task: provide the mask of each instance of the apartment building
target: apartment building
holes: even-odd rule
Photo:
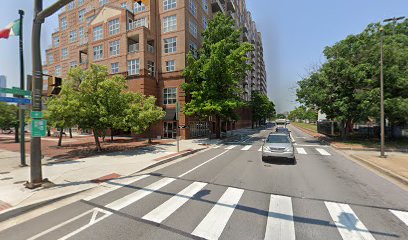
[[[182,110],[186,99],[185,93],[179,86],[186,80],[181,76],[186,64],[186,54],[192,50],[193,54],[201,45],[203,40],[201,36],[214,12],[213,0],[151,0],[148,5],[134,3],[130,0],[73,0],[59,15],[59,29],[52,34],[52,46],[46,49],[46,63],[43,67],[43,73],[64,78],[71,67],[79,66],[85,69],[92,63],[108,66],[110,74],[122,74],[126,77],[129,90],[155,96],[158,100],[158,104],[167,112],[164,121],[153,127],[152,134],[164,138],[175,138],[177,126],[190,126],[179,130],[182,138],[191,138],[205,135],[208,131],[208,123],[187,117],[180,112],[178,123],[176,119],[176,102],[180,103]],[[245,126],[249,124],[247,119],[238,123],[235,127]],[[225,4],[231,1],[221,1]],[[48,84],[44,82],[45,89]]]

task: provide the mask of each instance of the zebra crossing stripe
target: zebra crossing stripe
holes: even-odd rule
[[[222,145],[217,145],[212,148],[216,149],[222,147],[220,146]]]
[[[397,211],[395,210],[390,210],[393,214],[408,226],[408,212]]]
[[[270,198],[269,210],[268,215],[265,235],[264,240],[295,240],[295,232],[293,216],[292,202],[290,197],[281,196],[277,195],[271,195]]]
[[[262,148],[264,147],[260,147],[258,151],[261,152],[262,152]]]
[[[222,233],[238,203],[243,194],[244,190],[240,189],[234,188],[229,187],[219,200],[217,203],[195,229],[192,233],[193,235],[207,239],[218,239]]]
[[[161,223],[163,221],[183,205],[189,200],[197,193],[208,184],[206,183],[198,182],[194,182],[176,195],[171,198],[144,216],[143,219],[152,221],[157,223]]]
[[[307,154],[304,148],[296,148],[296,149],[299,155],[300,154],[306,155]]]
[[[317,151],[322,155],[327,156],[329,156],[332,155],[325,150],[321,148],[316,148]]]
[[[244,147],[240,150],[248,151],[246,150],[248,150],[253,146],[249,145],[248,145]]]
[[[236,147],[236,145],[232,145],[230,146],[229,146],[225,148],[226,150],[230,150]]]
[[[334,222],[337,227],[337,229],[344,240],[375,240],[375,239],[368,230],[365,226],[360,220],[348,204],[344,204],[329,202],[325,202],[326,207],[328,210],[330,215]]]

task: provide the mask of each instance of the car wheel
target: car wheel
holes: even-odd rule
[[[292,164],[295,165],[296,165],[297,161],[296,162],[296,158],[292,158],[291,161]]]
[[[262,161],[264,162],[268,159],[266,157],[262,156]]]

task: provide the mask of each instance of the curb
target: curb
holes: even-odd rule
[[[0,213],[0,223],[23,214],[25,214],[45,206],[54,203],[58,202],[76,195],[96,188],[99,186],[97,185],[92,187],[67,194],[55,197],[50,198],[45,200],[41,200],[37,202],[23,206],[19,207],[16,206],[11,208],[5,209],[5,211]],[[170,162],[186,156],[195,154],[207,148],[202,148],[198,149],[191,150],[193,149],[186,150],[176,155],[169,154],[167,158],[161,159],[159,157],[159,162],[153,164],[145,168],[134,173],[133,174],[142,172],[156,167]],[[152,161],[158,161],[156,159]],[[132,174],[128,175],[131,176]]]
[[[368,161],[362,158],[352,154],[351,155],[347,155],[354,159],[365,164],[379,172],[387,176],[392,178],[397,181],[408,186],[408,179],[395,173],[380,166],[374,163]]]

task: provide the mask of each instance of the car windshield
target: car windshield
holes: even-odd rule
[[[267,141],[267,143],[290,143],[290,141],[288,137],[283,135],[269,135]]]

